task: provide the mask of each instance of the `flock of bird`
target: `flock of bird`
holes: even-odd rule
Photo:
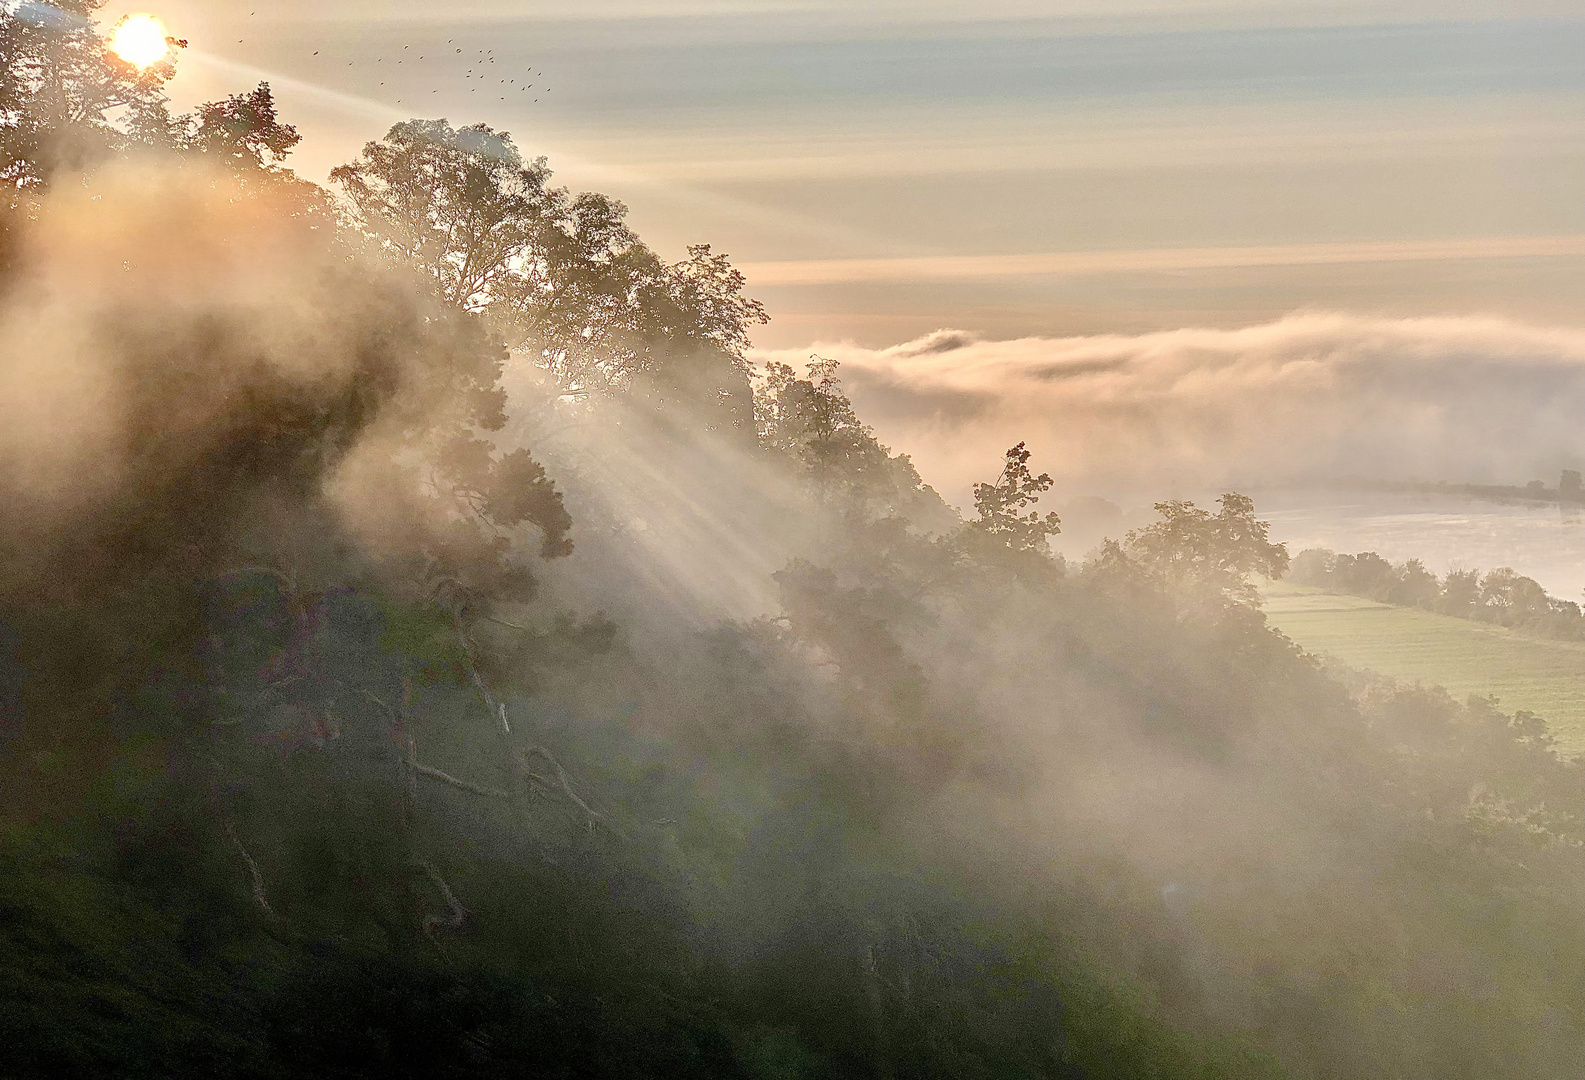
[[[470,80],[477,79],[487,84],[494,72],[487,72],[487,68],[497,62],[492,49],[479,49],[476,56],[468,58],[467,63],[473,65],[467,68],[464,78]],[[497,78],[496,83],[499,88],[525,95],[536,86],[536,82],[525,82],[521,84],[514,78]],[[395,57],[393,66],[403,65],[405,60],[411,60],[416,63],[427,60],[428,53],[417,53],[406,57]],[[543,72],[532,69],[524,73],[523,78],[543,78]],[[385,63],[387,57],[376,57],[372,63],[378,65]],[[403,52],[413,54],[413,45],[403,45]],[[463,55],[463,48],[453,48],[453,56]],[[508,94],[503,93],[497,97],[500,102],[508,101]],[[347,61],[347,67],[355,67],[358,61]],[[541,94],[550,93],[550,87],[542,87]],[[480,87],[469,87],[470,93],[477,93]],[[454,39],[447,39],[446,46],[454,46]],[[431,88],[430,94],[439,94],[439,88]],[[311,56],[320,57],[320,51],[314,50]],[[378,83],[382,87],[387,84],[382,80]],[[395,100],[399,105],[403,99],[399,98]],[[245,39],[238,39],[239,44],[244,43]],[[256,13],[249,11],[250,18]],[[537,95],[532,101],[539,102]]]

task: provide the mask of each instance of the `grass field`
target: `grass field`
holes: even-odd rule
[[[1529,710],[1545,718],[1564,753],[1585,754],[1585,644],[1533,639],[1501,628],[1280,582],[1264,589],[1269,621],[1308,651],[1408,681],[1442,685],[1460,700],[1470,694],[1496,695],[1504,711]]]

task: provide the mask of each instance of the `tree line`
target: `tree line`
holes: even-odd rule
[[[1294,560],[1289,577],[1295,582],[1404,607],[1411,607],[1469,620],[1491,623],[1535,636],[1560,640],[1585,640],[1585,618],[1578,603],[1549,595],[1538,582],[1504,566],[1483,573],[1477,569],[1451,570],[1441,577],[1430,572],[1418,558],[1395,564],[1373,552],[1342,554],[1318,548],[1302,551]]]

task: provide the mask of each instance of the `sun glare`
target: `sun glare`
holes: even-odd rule
[[[115,30],[111,40],[111,49],[122,59],[140,68],[146,68],[162,59],[168,51],[165,25],[157,18],[146,14],[128,16]]]

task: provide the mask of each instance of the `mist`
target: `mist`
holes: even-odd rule
[[[1307,314],[1247,330],[999,343],[948,330],[886,351],[819,346],[832,362],[748,349],[764,313],[727,259],[700,245],[672,262],[642,244],[615,199],[562,189],[504,133],[431,119],[396,126],[338,173],[336,197],[301,183],[259,146],[291,147],[265,86],[140,141],[123,131],[80,171],[37,176],[0,234],[0,397],[17,420],[0,433],[0,965],[0,1041],[17,1076],[1172,1077],[1559,1077],[1585,1054],[1577,900],[1585,878],[1585,788],[1539,717],[1323,664],[1267,625],[1252,579],[1283,575],[1290,556],[1236,485],[1419,475],[1468,479],[1566,463],[1584,341],[1569,333],[1480,320],[1387,321]],[[1089,558],[1055,556],[1057,499],[1092,489],[1173,492],[1189,485],[1228,488],[1214,506],[1174,502]]]
[[[839,360],[854,401],[885,442],[908,448],[924,476],[958,503],[998,448],[1026,438],[1065,494],[1143,495],[1368,480],[1406,480],[1520,484],[1579,466],[1582,453],[1575,420],[1585,402],[1585,336],[1576,331],[1484,318],[1370,319],[1338,313],[1297,313],[1273,323],[1231,330],[1189,328],[1150,334],[994,341],[950,329],[879,351],[823,341],[804,349],[757,354],[761,359],[797,363],[813,352]]]

